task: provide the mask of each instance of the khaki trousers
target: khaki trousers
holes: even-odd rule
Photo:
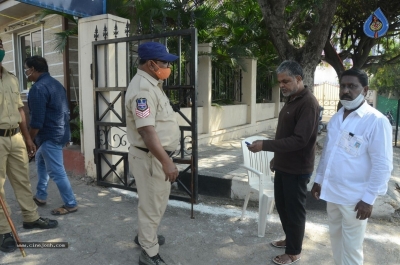
[[[157,231],[162,218],[165,212],[168,201],[171,188],[171,184],[169,181],[165,181],[165,174],[162,169],[162,165],[151,153],[147,153],[131,146],[129,153],[129,163],[130,171],[134,176],[136,183],[139,200],[138,207],[138,237],[140,244],[142,247],[150,257],[155,256],[159,251],[159,246],[157,236]]]
[[[341,205],[327,202],[327,208],[329,228],[330,237],[334,261],[336,265],[363,265],[363,242],[368,219],[364,220],[356,219],[356,212],[354,211],[355,205]]]
[[[22,212],[24,222],[31,222],[37,220],[39,217],[36,204],[34,203],[29,176],[29,167],[26,146],[21,133],[15,135],[10,137],[0,137],[0,194],[6,205],[9,215],[11,211],[5,199],[4,183],[7,175]],[[5,216],[2,208],[0,208],[0,234],[11,232],[11,229]]]

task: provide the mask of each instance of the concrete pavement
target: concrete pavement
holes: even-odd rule
[[[99,187],[89,182],[87,178],[71,176],[71,182],[80,207],[77,213],[52,218],[59,220],[59,227],[51,230],[26,230],[22,228],[22,216],[8,180],[5,187],[8,202],[13,212],[12,217],[22,242],[68,242],[69,246],[65,249],[35,248],[26,248],[27,257],[22,258],[19,251],[7,254],[0,252],[0,264],[55,265],[79,264],[86,265],[96,264],[113,265],[137,264],[141,249],[132,242],[136,234],[137,214],[137,193],[110,188]],[[165,216],[160,227],[160,233],[166,237],[166,244],[160,248],[160,254],[168,264],[183,265],[243,265],[274,264],[271,259],[284,251],[273,247],[268,243],[274,240],[282,238],[283,234],[276,210],[269,216],[265,238],[257,238],[257,203],[250,203],[245,220],[240,220],[242,199],[201,195],[199,204],[194,206],[195,219],[190,219],[190,204],[178,201],[170,200]],[[397,211],[388,218],[377,216],[369,220],[364,247],[365,265],[388,264],[400,264],[400,235],[398,231],[400,216]],[[326,217],[325,203],[309,198],[307,206],[307,219],[302,258],[297,264],[333,264]],[[233,165],[241,164],[240,139],[229,143],[225,141],[217,145],[200,147],[199,173],[215,171],[224,176],[224,165],[229,165],[229,170],[240,170]],[[63,204],[54,183],[50,182],[48,204],[38,209],[42,217],[50,217],[50,211]],[[390,185],[393,194],[387,193],[394,206],[398,203],[398,195],[393,188],[396,183],[400,183],[399,179],[400,151],[395,147],[395,168]],[[31,182],[33,191],[37,181],[35,167],[31,163]],[[207,157],[211,160],[208,164],[203,161]]]

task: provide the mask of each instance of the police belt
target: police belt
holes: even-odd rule
[[[13,136],[19,132],[20,130],[18,126],[17,128],[9,129],[0,129],[0,137],[8,137]]]
[[[147,153],[150,152],[149,149],[135,146],[136,148],[142,151]],[[176,152],[174,151],[169,151],[165,150],[165,151],[168,155],[170,157]]]

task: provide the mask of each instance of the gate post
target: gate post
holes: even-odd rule
[[[211,133],[211,108],[212,96],[211,92],[212,88],[212,68],[211,59],[212,43],[204,43],[202,44],[198,44],[198,50],[199,54],[198,59],[199,64],[198,65],[198,107],[202,107],[202,113],[203,121],[202,119],[203,128],[198,128],[200,133]]]
[[[103,39],[103,27],[106,26],[109,30],[109,37],[113,38],[113,34],[112,30],[116,23],[121,27],[117,36],[122,37],[124,33],[124,26],[127,20],[110,14],[105,14],[103,15],[93,16],[79,19],[78,24],[78,29],[79,65],[79,95],[80,115],[83,126],[83,139],[81,139],[81,148],[85,158],[85,165],[86,175],[95,178],[96,176],[96,169],[93,150],[96,148],[95,142],[94,107],[94,86],[92,78],[94,73],[92,71],[92,58],[93,54],[92,47],[92,43],[95,39],[94,34],[97,25],[99,39]]]
[[[280,90],[279,85],[274,85],[272,89],[272,102],[275,103],[274,115],[274,119],[275,118],[279,117],[279,113],[281,109],[280,94]]]
[[[244,61],[246,67],[243,72],[242,87],[242,102],[248,105],[247,112],[247,118],[246,122],[249,124],[255,124],[257,115],[256,114],[256,87],[257,65],[257,59],[247,58]]]

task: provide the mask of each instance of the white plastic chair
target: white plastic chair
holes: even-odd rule
[[[248,173],[248,177],[249,191],[245,198],[241,218],[244,217],[248,202],[251,194],[258,191],[259,197],[259,207],[258,230],[258,237],[264,237],[266,228],[267,214],[272,214],[274,203],[274,185],[271,179],[271,171],[269,165],[274,156],[273,152],[262,151],[255,153],[249,151],[245,142],[251,143],[257,140],[267,140],[267,138],[260,136],[251,136],[242,141],[242,147],[244,162],[241,166],[247,169]]]

